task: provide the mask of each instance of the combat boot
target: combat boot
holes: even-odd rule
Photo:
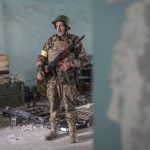
[[[75,126],[69,124],[69,133],[70,139],[70,143],[77,143],[77,139],[76,128]]]
[[[58,134],[58,133],[54,131],[50,131],[45,137],[45,139],[49,141],[54,139],[57,138]]]
[[[76,115],[75,111],[69,111],[67,114],[67,121],[69,129],[69,133],[70,141],[68,142],[73,143],[77,143],[77,139],[76,128]]]
[[[77,136],[70,136],[70,143],[72,144],[73,143],[77,143]]]

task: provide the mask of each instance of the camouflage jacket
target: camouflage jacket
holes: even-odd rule
[[[68,47],[72,43],[74,39],[75,41],[79,39],[80,38],[72,34],[68,33],[64,36],[59,37],[57,34],[55,34],[49,38],[45,44],[44,44],[43,48],[38,56],[36,63],[36,68],[37,72],[45,70],[44,69],[44,67],[46,63],[51,63],[61,51]],[[71,61],[72,66],[69,70],[69,71],[72,70],[72,71],[75,70],[80,69],[86,65],[87,63],[87,56],[84,48],[83,47],[81,41],[75,48],[74,52],[72,52],[62,61]],[[62,78],[61,80],[63,80],[64,79],[61,77],[65,76],[62,74],[64,74],[62,70],[58,67],[56,71],[57,75],[56,76],[60,78]],[[64,72],[67,73],[67,72],[68,71]]]

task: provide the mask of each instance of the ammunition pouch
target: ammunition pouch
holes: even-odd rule
[[[66,82],[70,85],[72,85],[76,83],[78,78],[78,70],[70,70],[66,71],[64,75],[65,75]]]

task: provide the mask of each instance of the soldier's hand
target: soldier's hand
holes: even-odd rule
[[[61,62],[60,61],[59,66],[63,71],[65,71],[71,68],[72,62]]]
[[[41,84],[44,80],[44,72],[42,71],[40,72],[38,72],[36,76],[36,80],[38,84]]]

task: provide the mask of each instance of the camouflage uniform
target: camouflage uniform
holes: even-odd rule
[[[59,107],[61,102],[61,98],[63,100],[66,113],[66,117],[69,128],[69,132],[70,138],[75,139],[76,133],[76,129],[75,124],[76,120],[75,101],[77,93],[76,85],[77,79],[77,71],[82,67],[87,64],[87,59],[85,51],[81,43],[80,43],[75,47],[74,52],[72,52],[62,61],[71,61],[72,63],[71,67],[68,71],[63,71],[58,67],[54,73],[53,71],[53,75],[49,80],[47,86],[47,95],[50,105],[50,117],[51,131],[57,132],[58,116]],[[79,39],[78,37],[74,35],[67,32],[66,36],[61,36],[61,37],[56,34],[50,37],[46,43],[45,44],[39,56],[38,57],[36,64],[36,68],[38,72],[42,71],[44,66],[47,61],[49,63],[54,60],[57,55],[64,49],[68,47],[71,43]]]

